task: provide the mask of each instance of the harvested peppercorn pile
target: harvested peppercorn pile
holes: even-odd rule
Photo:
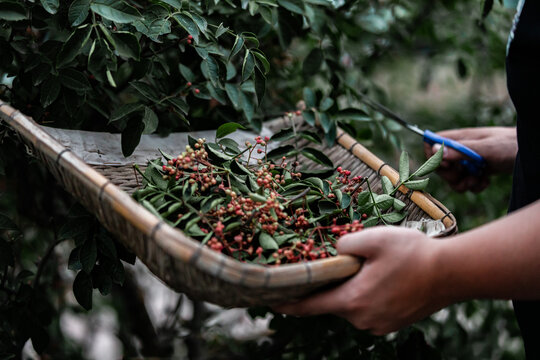
[[[384,194],[376,194],[372,191],[368,180],[359,175],[353,177],[350,171],[339,167],[311,173],[300,170],[298,156],[306,151],[293,149],[290,145],[267,152],[267,145],[270,138],[255,137],[255,143],[246,142],[244,150],[232,139],[224,138],[215,143],[209,143],[204,139],[191,139],[184,152],[176,157],[164,154],[166,165],[159,159],[150,162],[144,174],[143,188],[135,192],[134,197],[153,213],[216,251],[229,255],[241,261],[262,264],[282,264],[324,258],[336,255],[335,244],[339,237],[379,223],[391,224],[401,221],[406,215],[402,210],[406,204],[392,196],[400,185],[394,189],[388,179],[383,179]],[[328,165],[329,159],[323,154],[309,147],[310,158]],[[288,149],[284,156],[283,149]]]

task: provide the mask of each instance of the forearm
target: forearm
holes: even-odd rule
[[[437,284],[441,285],[439,293],[450,302],[476,298],[525,299],[540,299],[540,200],[533,204],[504,218],[457,236],[439,242],[435,253],[439,271]]]

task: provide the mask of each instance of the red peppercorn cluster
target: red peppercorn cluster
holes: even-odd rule
[[[300,206],[292,206],[291,201],[281,194],[284,185],[300,179],[303,173],[295,170],[300,164],[296,161],[288,163],[284,156],[278,164],[266,160],[268,137],[256,136],[254,145],[246,141],[246,149],[243,153],[247,158],[247,162],[239,155],[235,159],[251,173],[257,185],[264,190],[253,193],[244,194],[233,188],[230,182],[231,171],[211,162],[204,139],[198,139],[193,146],[186,146],[186,150],[178,156],[169,160],[161,167],[163,179],[174,179],[181,187],[190,186],[193,191],[192,197],[215,197],[224,199],[204,213],[197,209],[200,220],[196,223],[202,235],[197,237],[213,250],[230,255],[242,261],[257,262],[265,258],[264,263],[279,264],[326,258],[334,252],[332,248],[338,237],[352,232],[361,231],[364,227],[360,220],[348,221],[333,219],[332,223],[324,225],[311,221],[311,211],[305,203]],[[351,178],[351,172],[338,167],[334,187],[340,187],[342,191],[352,194],[358,190],[363,177],[357,176]],[[179,210],[181,214],[172,214],[178,225],[182,223],[185,213],[194,210],[186,204]],[[277,250],[263,241],[263,236],[269,236],[281,245]],[[333,190],[325,197],[339,205]],[[254,153],[263,155],[259,158],[253,159]],[[328,181],[331,190],[333,183]]]

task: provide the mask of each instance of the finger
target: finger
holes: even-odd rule
[[[461,128],[457,129],[453,129],[445,130],[437,132],[437,135],[443,136],[452,139],[460,141],[463,140],[475,140],[482,139],[490,135],[491,129],[487,128]]]
[[[298,316],[307,316],[312,315],[333,313],[335,314],[342,313],[345,306],[350,301],[350,297],[345,296],[345,288],[342,285],[330,290],[312,295],[309,297],[294,303],[283,304],[278,306],[273,307],[274,310],[281,313]]]

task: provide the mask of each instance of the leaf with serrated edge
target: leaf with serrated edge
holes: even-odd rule
[[[429,180],[430,179],[423,179],[419,180],[411,180],[404,183],[404,185],[408,188],[412,190],[423,190],[427,187]]]
[[[442,144],[438,151],[423,164],[415,171],[413,175],[416,177],[419,177],[424,176],[434,171],[440,164],[442,160],[443,156],[443,154],[444,144]]]
[[[401,182],[406,181],[409,177],[409,157],[407,152],[403,151],[401,154],[399,164],[399,181]]]
[[[226,136],[234,132],[239,129],[244,129],[246,128],[242,125],[234,122],[230,122],[220,126],[216,131],[216,138],[221,138]]]
[[[272,236],[265,232],[261,232],[259,236],[259,242],[261,247],[265,250],[275,250],[279,249],[279,247],[277,243]]]
[[[310,147],[306,147],[301,150],[302,155],[303,155],[313,161],[318,163],[329,167],[333,167],[333,163],[331,159],[319,150]]]
[[[388,177],[384,176],[382,176],[381,179],[381,183],[383,192],[386,194],[390,194],[393,190],[393,186],[391,181]]]

